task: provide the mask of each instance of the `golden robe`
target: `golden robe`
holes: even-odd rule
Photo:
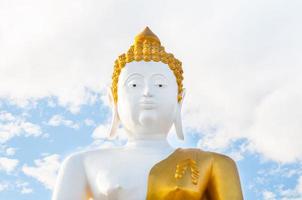
[[[177,149],[169,156],[152,167],[149,174],[148,181],[147,200],[243,200],[239,177],[235,163],[230,157],[215,153],[202,151],[198,149]]]

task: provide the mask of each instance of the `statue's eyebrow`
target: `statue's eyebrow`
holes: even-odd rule
[[[131,74],[130,74],[124,82],[123,84],[125,84],[131,80],[132,79],[136,77],[137,76],[141,78],[144,78],[144,76],[138,73],[133,73]]]
[[[162,78],[166,81],[168,81],[166,77],[167,76],[165,76],[162,74],[156,73],[158,74],[152,74],[151,78],[158,77]]]

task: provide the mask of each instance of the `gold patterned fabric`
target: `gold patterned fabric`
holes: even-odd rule
[[[239,177],[235,162],[228,157],[220,154],[209,152],[205,152],[198,149],[176,149],[170,156],[153,166],[149,174],[148,181],[147,200],[243,200]]]

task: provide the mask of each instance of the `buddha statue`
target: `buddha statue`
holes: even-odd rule
[[[125,130],[129,138],[125,146],[76,153],[66,158],[61,166],[53,194],[52,200],[187,200],[243,200],[238,172],[234,161],[227,156],[198,149],[173,149],[167,141],[167,134],[173,125],[177,136],[181,140],[185,138],[182,129],[181,110],[185,92],[183,86],[183,72],[181,62],[172,55],[166,52],[158,37],[147,27],[143,32],[136,36],[135,41],[126,54],[119,56],[115,63],[111,86],[108,91],[113,113],[111,128],[107,137],[115,137],[119,126]]]

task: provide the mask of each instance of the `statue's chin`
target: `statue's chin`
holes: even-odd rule
[[[157,118],[155,113],[151,112],[144,112],[139,115],[139,122],[141,126],[148,128],[151,127],[149,128],[156,126],[157,122]]]

